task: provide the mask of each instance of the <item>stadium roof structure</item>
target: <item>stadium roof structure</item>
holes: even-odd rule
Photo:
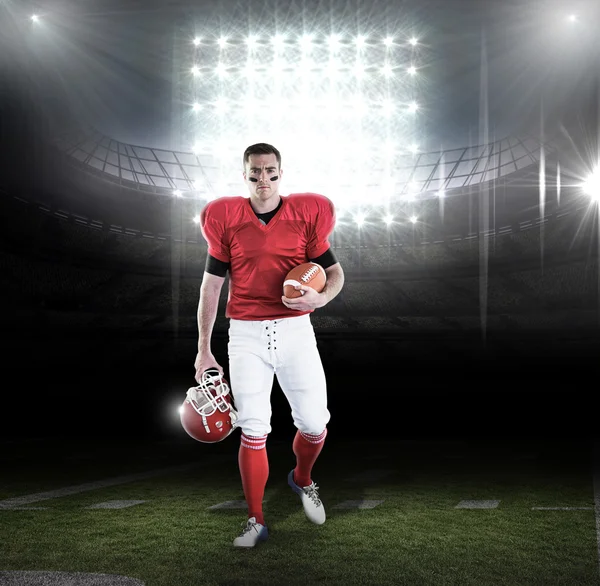
[[[92,128],[77,130],[56,138],[53,144],[72,162],[82,169],[126,188],[163,195],[180,195],[197,199],[210,199],[239,192],[239,180],[219,187],[226,189],[224,193],[218,192],[211,180],[218,172],[220,163],[218,155],[181,152],[123,143]],[[556,150],[557,146],[553,140],[543,141],[532,136],[523,135],[500,139],[486,144],[421,153],[396,154],[393,163],[395,189],[391,199],[419,198],[419,200],[433,198],[441,191],[458,190],[506,177],[518,171],[538,165],[542,157]],[[288,189],[292,193],[295,187],[287,185]]]

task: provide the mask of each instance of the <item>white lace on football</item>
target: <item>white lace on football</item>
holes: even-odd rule
[[[318,271],[320,267],[314,266],[313,266],[305,272],[301,277],[301,278],[304,282],[308,282]]]

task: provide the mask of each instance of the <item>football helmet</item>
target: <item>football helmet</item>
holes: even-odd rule
[[[180,417],[183,428],[193,439],[205,443],[215,443],[221,441],[231,434],[234,429],[238,417],[232,403],[230,389],[227,382],[216,368],[212,368],[203,372],[198,386],[188,389],[185,400],[180,408]]]

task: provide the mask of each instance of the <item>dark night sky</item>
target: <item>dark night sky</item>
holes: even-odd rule
[[[426,48],[423,128],[431,149],[477,142],[486,126],[497,138],[521,130],[539,118],[542,95],[547,116],[572,107],[598,79],[598,45],[592,32],[599,12],[593,1],[563,3],[549,0],[426,0],[418,2],[339,2],[237,2],[233,0],[203,3],[112,0],[57,0],[41,3],[4,0],[0,8],[5,27],[3,49],[6,64],[29,77],[35,94],[40,95],[49,118],[59,120],[54,111],[59,106],[121,141],[175,149],[173,127],[179,105],[173,99],[175,31],[224,27],[252,28],[247,22],[270,26],[310,26],[314,21],[323,25],[322,14],[329,14],[334,29],[336,19],[351,27],[358,21],[372,28],[400,30],[409,23],[422,33]],[[45,21],[36,27],[28,20],[31,13],[39,13]],[[566,21],[570,12],[580,16],[577,24]]]

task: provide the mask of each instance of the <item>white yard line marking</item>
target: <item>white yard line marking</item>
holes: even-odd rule
[[[359,500],[351,500],[345,501],[339,504],[334,506],[333,509],[352,509],[356,508],[361,509],[370,509],[374,508],[384,502],[384,500],[368,500],[363,499]]]
[[[458,503],[455,508],[460,509],[487,509],[496,508],[500,502],[499,500],[463,500]]]
[[[131,578],[124,576],[113,574],[86,573],[80,572],[25,571],[0,571],[0,584],[7,586],[30,586],[35,585],[56,586],[77,584],[83,586],[87,585],[92,586],[144,586],[145,583],[137,579]]]
[[[113,500],[99,503],[86,507],[88,509],[121,509],[130,507],[147,502],[143,500]]]
[[[197,464],[186,465],[164,468],[136,474],[121,476],[93,482],[61,488],[49,491],[31,494],[7,499],[0,502],[0,509],[14,510],[29,504],[52,499],[90,491],[112,486],[143,480],[161,475],[189,470],[197,466]]]
[[[567,511],[574,510],[593,510],[593,507],[532,507],[532,510],[563,510]]]
[[[50,508],[48,507],[25,507],[13,506],[7,507],[9,506],[5,507],[0,507],[1,508],[5,510],[23,510],[27,511],[40,510],[47,510]]]

